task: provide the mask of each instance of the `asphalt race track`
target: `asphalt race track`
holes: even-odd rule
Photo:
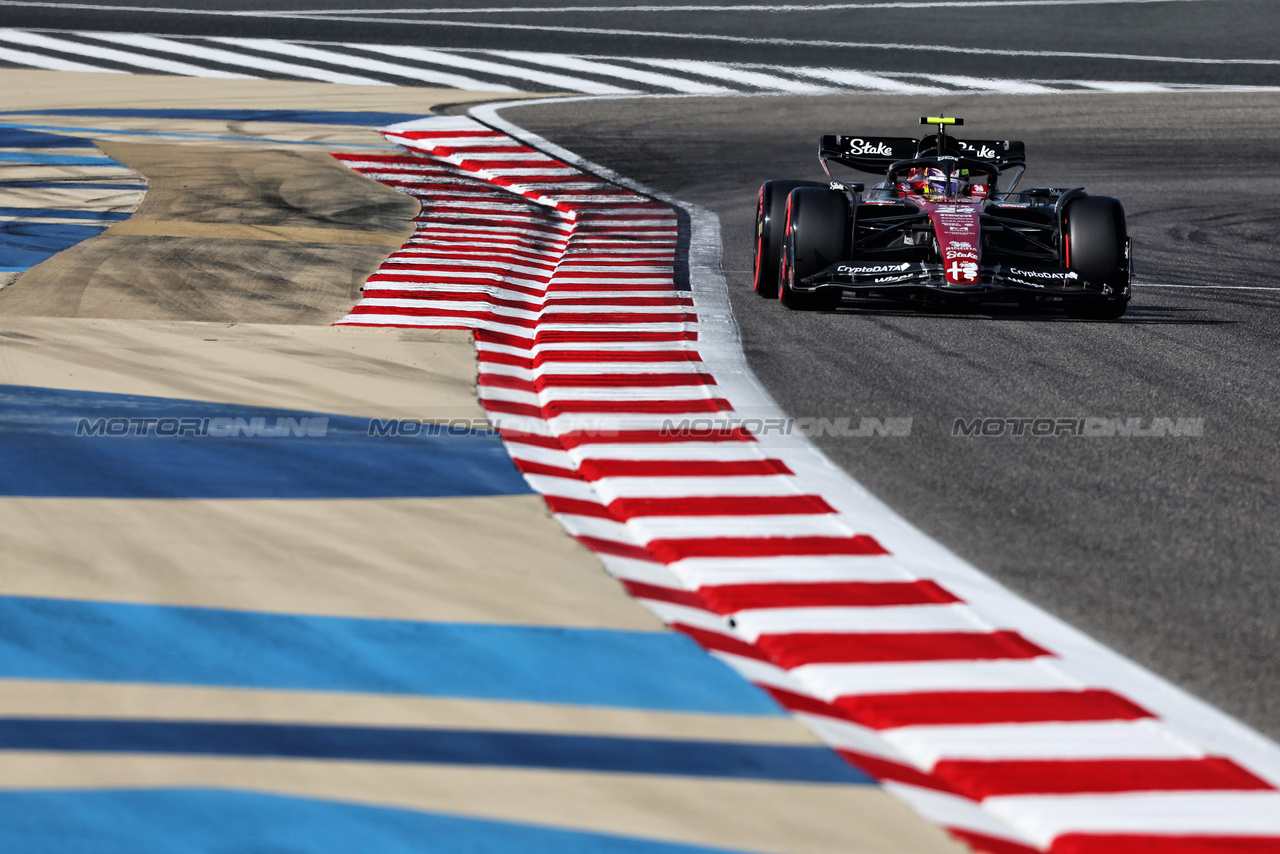
[[[867,98],[643,100],[549,104],[506,111],[506,117],[640,182],[715,211],[722,218],[726,276],[752,368],[787,412],[798,417],[912,417],[910,437],[818,438],[821,447],[865,486],[927,532],[1012,588],[1122,652],[1273,736],[1280,733],[1280,665],[1273,653],[1280,636],[1274,616],[1280,583],[1274,571],[1280,536],[1273,525],[1280,457],[1273,435],[1280,413],[1275,344],[1280,296],[1270,262],[1269,234],[1280,213],[1280,177],[1266,141],[1280,105],[1275,96],[1083,96],[1065,99],[959,97],[947,100]],[[926,111],[965,116],[974,136],[1025,139],[1031,165],[1025,186],[1079,186],[1121,198],[1126,205],[1140,276],[1132,305],[1121,323],[1075,322],[1053,312],[1029,314],[1001,305],[977,312],[909,311],[886,303],[844,307],[831,315],[794,313],[749,291],[755,188],[768,177],[821,177],[814,154],[819,133],[910,134],[915,117]],[[955,419],[1064,417],[1204,417],[1203,437],[952,437]]]
[[[817,439],[834,461],[923,530],[1034,602],[1274,738],[1280,736],[1280,680],[1276,508],[1280,506],[1280,402],[1276,347],[1280,293],[1273,257],[1280,191],[1274,141],[1280,94],[1218,91],[1151,94],[868,96],[634,99],[556,103],[507,110],[505,117],[627,177],[715,211],[722,221],[726,273],[751,366],[783,407],[795,417],[911,417],[910,437]],[[276,3],[274,19],[205,12],[74,10],[1,2],[5,27],[398,43],[462,50],[552,50],[590,55],[819,66],[1030,80],[1157,81],[1174,85],[1280,86],[1280,16],[1271,2],[964,3],[852,4],[870,7],[797,13],[609,10],[610,3],[575,12],[464,12],[473,2],[417,13],[313,13],[328,4]],[[1031,167],[1023,186],[1079,186],[1120,198],[1127,208],[1139,275],[1132,307],[1120,323],[1092,323],[998,307],[977,312],[907,311],[888,305],[848,305],[831,314],[796,314],[751,295],[747,283],[756,187],[767,177],[818,177],[815,146],[821,133],[912,134],[917,115],[963,115],[973,136],[1025,139]],[[1202,437],[954,437],[957,418],[1204,418]]]

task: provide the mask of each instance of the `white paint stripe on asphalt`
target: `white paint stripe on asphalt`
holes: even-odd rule
[[[382,81],[305,66],[196,44],[189,41],[151,36],[124,34],[95,34],[85,33],[85,35],[108,41],[132,45],[144,49],[162,51],[223,64],[250,68],[273,73],[333,83],[343,83],[361,85],[389,85]]]
[[[906,82],[867,72],[835,68],[800,67],[788,69],[789,73],[826,81],[839,86],[898,94],[944,94],[952,91],[939,87],[927,86]]]
[[[445,67],[478,71],[512,79],[520,79],[555,87],[569,91],[600,95],[638,94],[634,90],[577,77],[535,70],[513,65],[474,58],[464,54],[403,45],[363,45],[364,49],[375,50],[390,57],[413,60]]]
[[[100,59],[151,70],[198,77],[232,79],[247,79],[249,75],[210,69],[184,62],[169,60],[66,40],[28,31],[7,28],[0,30],[0,39],[30,47],[59,51],[92,59]],[[105,39],[92,33],[78,33],[78,35],[97,40],[118,41],[114,36]]]
[[[13,63],[17,65],[41,68],[51,70],[102,73],[129,73],[118,69],[96,66],[64,59],[58,57],[48,56],[8,48],[0,47],[0,61]]]
[[[817,85],[750,70],[743,66],[723,64],[697,60],[675,60],[644,58],[634,58],[632,61],[706,77],[731,81],[746,86],[769,91],[789,92],[795,94],[817,94],[831,92],[833,87]]]
[[[469,77],[407,66],[364,57],[360,57],[278,40],[251,38],[213,38],[219,43],[276,53],[302,60],[310,60],[343,67],[354,66],[360,70],[386,74],[455,88],[502,92],[517,92],[516,88],[498,84],[487,83]]]
[[[562,54],[521,51],[488,51],[492,55],[537,64],[549,65],[571,71],[613,77],[670,89],[689,94],[736,94],[738,90],[694,80],[651,72],[599,61],[595,58],[590,59]]]
[[[1280,291],[1280,287],[1274,286],[1238,286],[1204,285],[1167,284],[1159,283],[1135,283],[1133,287],[1155,288],[1190,289],[1197,290],[1201,289],[1222,290],[1272,291]]]
[[[1158,83],[1118,81],[1061,80],[1045,81],[1056,86],[1069,85],[1103,92],[1136,94],[1175,91],[1172,87]]]
[[[952,75],[922,74],[923,78],[937,81],[962,90],[992,91],[1008,94],[1038,94],[1051,93],[1057,90],[1038,84],[1017,80]]]

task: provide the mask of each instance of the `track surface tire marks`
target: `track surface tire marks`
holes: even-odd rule
[[[901,311],[886,304],[824,315],[789,313],[749,292],[750,238],[757,185],[772,177],[820,177],[814,150],[818,135],[829,132],[904,133],[914,117],[929,112],[965,116],[972,135],[1026,139],[1031,167],[1023,186],[1086,186],[1092,193],[1117,195],[1127,206],[1141,282],[1261,287],[1273,284],[1267,223],[1280,216],[1279,173],[1264,141],[1280,110],[1276,96],[1189,95],[1003,99],[807,98],[656,100],[569,103],[508,110],[505,117],[623,175],[715,211],[722,219],[728,284],[752,369],[787,412],[795,416],[913,417],[912,436],[898,439],[817,439],[823,450],[870,490],[928,533],[1037,604],[1271,736],[1280,735],[1280,629],[1273,616],[1280,588],[1275,566],[1280,534],[1270,522],[1279,503],[1280,451],[1273,438],[1280,411],[1275,349],[1277,292],[1139,288],[1124,323],[1073,323],[1055,313],[1029,315],[998,307],[973,314]],[[952,439],[954,418],[1005,417],[1205,417],[1203,439]]]

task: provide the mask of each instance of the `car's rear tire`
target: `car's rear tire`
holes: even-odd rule
[[[756,223],[756,234],[753,262],[753,288],[757,294],[769,298],[777,298],[779,285],[778,274],[785,227],[785,210],[788,197],[791,191],[799,187],[824,187],[820,182],[801,180],[772,180],[764,183],[759,190]]]
[[[840,304],[842,293],[838,287],[819,288],[815,291],[797,291],[794,286],[797,282],[847,258],[850,237],[848,200],[842,193],[824,188],[803,187],[793,190],[789,195],[786,208],[784,246],[780,263],[780,300],[786,307],[796,310],[832,310]]]
[[[1117,319],[1125,313],[1129,300],[1129,265],[1127,249],[1128,241],[1124,209],[1117,199],[1109,197],[1087,196],[1070,203],[1064,214],[1064,261],[1067,267],[1091,282],[1110,286],[1112,295],[1063,301],[1067,316],[1078,319]]]

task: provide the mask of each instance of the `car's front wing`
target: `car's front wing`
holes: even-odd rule
[[[840,262],[795,284],[794,290],[806,292],[833,287],[857,295],[876,295],[908,297],[914,294],[939,297],[988,298],[1004,294],[1064,298],[1126,297],[1128,289],[1127,284],[1120,293],[1113,285],[1087,280],[1076,271],[1063,268],[1012,264],[985,265],[978,268],[976,281],[962,284],[947,282],[942,264],[923,262]]]

